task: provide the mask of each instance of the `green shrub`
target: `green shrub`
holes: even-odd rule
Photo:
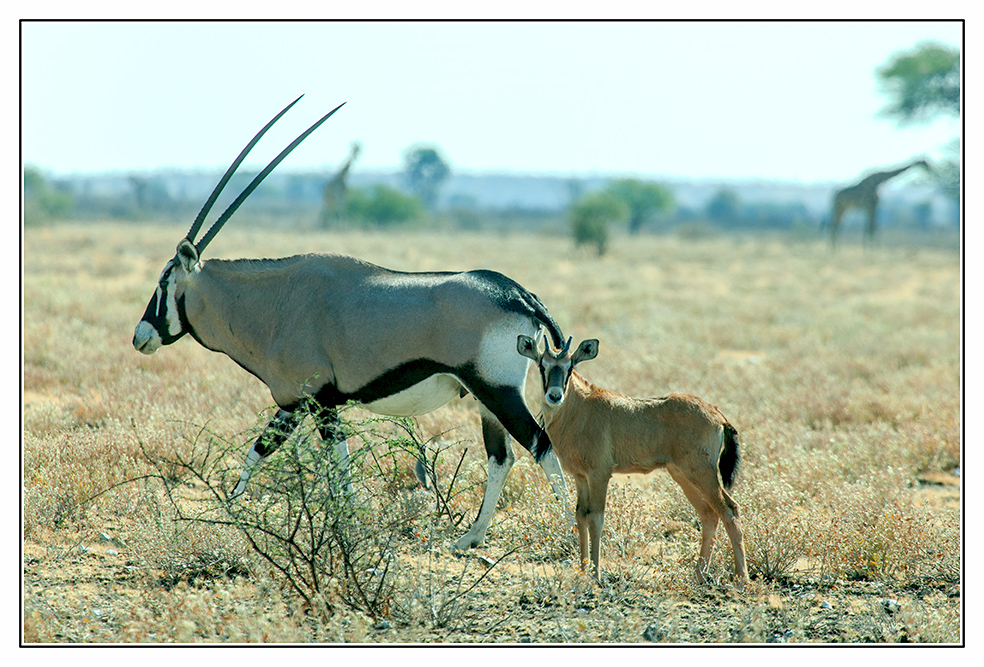
[[[353,190],[349,193],[346,203],[346,212],[348,217],[368,226],[385,227],[400,225],[418,219],[422,212],[422,207],[419,199],[405,194],[393,188],[383,185],[375,185],[369,192],[359,189]]]
[[[595,245],[599,256],[606,252],[609,235],[609,223],[627,218],[629,212],[628,207],[619,199],[608,193],[594,193],[583,198],[575,204],[571,211],[571,219],[572,229],[576,246],[591,244]]]

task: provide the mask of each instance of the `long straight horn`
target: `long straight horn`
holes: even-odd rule
[[[259,131],[240,153],[223,175],[198,214],[186,237],[192,244],[205,218],[210,211],[218,197],[230,179],[249,152],[272,125],[304,96],[301,95],[282,110]]]
[[[571,345],[572,341],[572,337],[569,337],[564,347],[561,351],[559,355],[559,356],[563,356],[567,354]]]
[[[224,212],[212,226],[205,236],[195,245],[200,255],[204,249],[215,235],[249,195],[290,152],[325,121],[345,104],[342,103],[324,116],[299,136],[290,144],[260,172]]]

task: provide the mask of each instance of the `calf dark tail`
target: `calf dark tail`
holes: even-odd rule
[[[722,478],[723,484],[726,489],[730,489],[734,483],[740,463],[739,442],[738,434],[736,430],[731,424],[726,422],[723,426],[724,431],[723,436],[723,445],[721,455],[719,459],[719,468]]]

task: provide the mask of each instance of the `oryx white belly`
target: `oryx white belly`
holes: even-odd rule
[[[365,405],[370,410],[378,414],[399,417],[406,417],[420,415],[430,412],[444,405],[459,395],[461,385],[457,379],[450,375],[438,374],[429,377],[421,382],[395,394]]]

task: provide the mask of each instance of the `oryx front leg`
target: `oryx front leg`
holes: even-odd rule
[[[540,457],[539,464],[547,477],[555,494],[566,509],[567,507],[567,494],[565,478],[560,462],[552,448]]]
[[[254,442],[247,454],[239,481],[233,491],[229,496],[230,501],[237,498],[244,492],[247,484],[252,475],[255,468],[267,457],[279,448],[295,430],[301,418],[294,413],[279,409],[259,437]]]
[[[565,477],[559,459],[552,448],[540,458],[539,464],[549,480],[554,493],[560,502],[564,516],[567,522],[567,528],[569,532],[573,530],[575,522],[575,515],[571,512],[568,503]]]
[[[349,450],[346,430],[335,409],[322,409],[317,416],[318,428],[324,443],[333,445],[333,455],[332,464],[343,484],[343,492],[346,497],[350,497],[354,494],[350,470]]]

